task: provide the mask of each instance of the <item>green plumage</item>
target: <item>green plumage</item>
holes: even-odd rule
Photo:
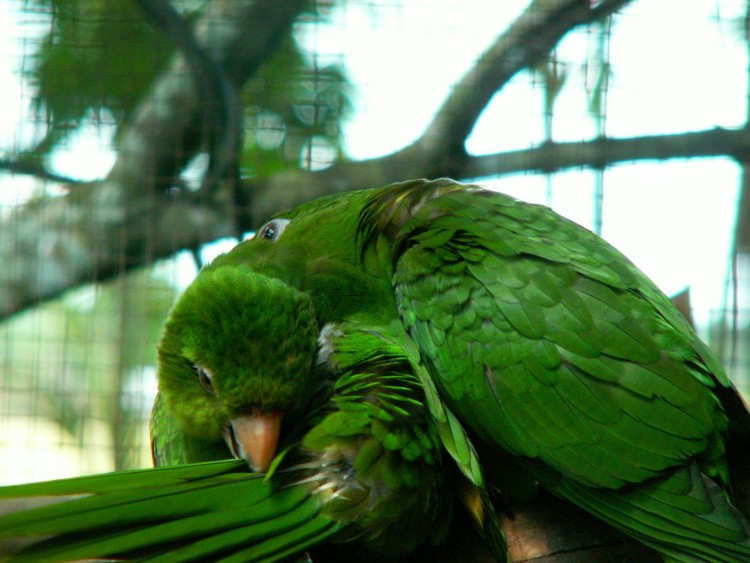
[[[750,415],[717,360],[661,291],[624,256],[598,237],[544,207],[526,204],[504,195],[444,179],[415,181],[321,198],[270,220],[257,234],[205,268],[172,311],[160,349],[160,397],[154,412],[154,456],[162,463],[187,463],[222,455],[222,434],[248,412],[283,413],[280,452],[267,481],[249,478],[248,493],[256,504],[280,501],[263,523],[241,523],[257,541],[278,544],[278,553],[293,553],[317,545],[345,545],[360,556],[393,558],[457,540],[450,530],[451,518],[473,521],[484,549],[502,559],[502,540],[485,485],[512,497],[514,483],[531,480],[671,558],[688,561],[750,561],[750,524],[742,490],[747,479]],[[286,530],[281,522],[310,510],[311,534]],[[469,519],[453,506],[476,506]],[[280,495],[301,494],[298,506]],[[219,541],[226,554],[240,546]],[[69,529],[80,530],[82,517]],[[162,470],[188,471],[189,466]]]
[[[318,330],[309,296],[239,265],[207,269],[174,307],[160,347],[160,392],[152,419],[155,461],[166,467],[0,489],[0,511],[25,498],[38,502],[40,494],[57,503],[0,517],[0,538],[14,538],[27,547],[15,556],[20,561],[55,561],[89,558],[151,559],[170,561],[215,560],[238,561],[272,561],[325,544],[339,556],[392,561],[419,549],[441,553],[456,508],[467,490],[485,503],[482,490],[468,482],[457,489],[463,478],[441,445],[438,426],[427,407],[417,364],[388,336],[396,324],[378,327],[351,319]],[[236,409],[269,405],[289,414],[279,457],[267,477],[249,472],[246,463],[231,460],[197,464],[193,462],[230,457],[220,432]],[[476,525],[487,538],[495,556],[502,557],[502,536],[492,516],[480,514]],[[211,373],[209,387],[196,371],[196,365]],[[287,388],[309,390],[305,393],[287,395]]]
[[[351,313],[329,303],[316,279],[338,274],[337,290],[352,297],[344,301],[349,309],[370,311],[373,299],[391,316],[394,307],[437,393],[481,446],[509,452],[542,485],[669,556],[724,561],[750,558],[747,520],[730,504],[731,488],[725,458],[729,425],[727,410],[735,414],[733,442],[747,444],[748,415],[720,364],[658,288],[626,258],[600,238],[542,206],[529,205],[500,194],[446,180],[409,182],[327,198],[321,207],[311,203],[279,217],[290,220],[283,232],[245,242],[219,260],[247,264],[311,293],[321,319],[332,320]],[[356,292],[364,272],[372,297],[362,298]],[[683,483],[678,495],[665,493],[677,482]]]

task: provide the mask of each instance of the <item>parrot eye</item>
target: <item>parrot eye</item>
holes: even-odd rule
[[[291,220],[286,219],[275,219],[265,224],[258,232],[258,236],[263,239],[274,241],[280,236]]]
[[[210,393],[215,394],[215,390],[214,390],[211,376],[209,372],[204,368],[196,364],[194,366],[194,370],[198,378],[199,382],[203,389]]]

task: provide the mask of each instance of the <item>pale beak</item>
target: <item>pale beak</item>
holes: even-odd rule
[[[259,472],[266,472],[275,457],[278,445],[282,413],[263,413],[255,411],[250,415],[240,416],[230,421],[230,425],[225,429],[224,436],[225,441],[236,457],[245,459],[253,470]]]

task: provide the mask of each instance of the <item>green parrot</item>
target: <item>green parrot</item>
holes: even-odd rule
[[[53,561],[98,558],[253,561],[273,561],[316,548],[315,555],[393,560],[419,552],[424,557],[464,560],[453,528],[474,535],[477,551],[499,561],[504,557],[503,535],[484,489],[475,454],[465,434],[439,400],[428,410],[416,348],[396,344],[402,329],[395,321],[381,327],[352,318],[320,328],[310,296],[240,265],[206,267],[172,309],[159,348],[159,394],[152,417],[153,453],[159,469],[124,472],[0,489],[0,499],[37,499],[42,495],[61,502],[0,516],[0,538],[15,538],[18,561]],[[223,461],[233,453],[248,462]],[[435,420],[431,412],[443,408],[443,420]],[[249,472],[249,466],[267,475]]]
[[[504,549],[501,530],[485,492],[478,460],[467,434],[435,393],[426,398],[423,383],[429,376],[419,362],[419,352],[394,316],[355,314],[320,327],[311,297],[275,278],[266,277],[244,265],[218,262],[203,269],[170,313],[159,349],[159,394],[152,418],[152,443],[156,465],[184,464],[225,457],[229,453],[246,460],[253,470],[264,473],[283,460],[288,450],[301,442],[301,463],[314,473],[305,479],[317,485],[316,491],[326,491],[320,506],[354,524],[331,543],[355,537],[357,557],[398,556],[409,554],[423,544],[441,544],[455,504],[480,507],[475,521],[490,550],[501,558]],[[458,484],[458,490],[446,493],[447,483]],[[443,446],[452,460],[445,468]]]
[[[312,297],[320,325],[358,316],[377,326],[397,318],[405,335],[417,349],[425,394],[452,411],[475,443],[482,464],[496,486],[507,489],[520,474],[669,557],[679,560],[750,561],[750,527],[746,503],[733,502],[732,479],[745,479],[747,463],[737,463],[730,474],[727,460],[746,459],[750,446],[750,414],[716,358],[662,292],[624,256],[596,235],[542,206],[532,205],[470,185],[442,179],[434,181],[419,180],[321,198],[271,219],[251,238],[214,262],[216,267],[243,264],[266,276],[276,278]]]
[[[322,198],[270,219],[256,235],[205,267],[172,312],[160,350],[160,396],[154,412],[154,453],[160,464],[195,462],[233,452],[270,477],[239,478],[264,520],[251,522],[256,510],[240,512],[247,519],[233,528],[258,537],[241,543],[244,559],[271,558],[348,540],[350,546],[373,557],[396,556],[456,537],[445,521],[450,512],[471,514],[481,545],[501,560],[502,542],[485,484],[502,493],[501,505],[525,482],[545,488],[676,561],[748,561],[750,556],[747,491],[750,444],[750,415],[715,357],[656,286],[628,260],[600,238],[546,208],[442,178],[414,181]],[[344,465],[382,506],[332,519],[331,490],[319,480],[332,446],[348,460]],[[316,530],[310,535],[288,531],[281,522],[303,511],[279,496],[298,492]],[[275,298],[245,297],[260,280],[279,288],[292,312],[277,314]],[[407,545],[393,546],[387,522],[393,514],[410,525]],[[228,466],[235,475],[237,461],[158,468],[154,476]],[[181,518],[201,512],[176,496],[167,506]],[[419,519],[398,511],[425,497]],[[193,501],[217,513],[223,509],[200,492]],[[110,498],[106,493],[49,509]],[[150,522],[138,527],[156,545]],[[233,550],[222,532],[219,554]],[[309,313],[300,314],[294,297],[309,304]],[[418,424],[394,416],[403,408]],[[69,529],[78,532],[86,519],[79,516]],[[41,524],[35,533],[58,533]],[[75,487],[61,490],[63,495],[83,492]]]

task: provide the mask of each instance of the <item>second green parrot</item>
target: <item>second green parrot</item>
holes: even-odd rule
[[[486,472],[505,490],[504,476],[522,474],[665,555],[679,560],[750,561],[750,529],[745,506],[733,503],[732,480],[747,471],[745,462],[729,469],[727,460],[743,457],[750,447],[750,415],[719,362],[666,297],[640,270],[604,240],[545,207],[526,204],[504,195],[441,178],[435,181],[418,180],[323,198],[272,218],[250,239],[215,261],[216,265],[242,264],[311,295],[320,325],[357,315],[379,325],[396,318],[413,346],[417,347],[426,396],[437,395],[456,415],[475,444]]]

